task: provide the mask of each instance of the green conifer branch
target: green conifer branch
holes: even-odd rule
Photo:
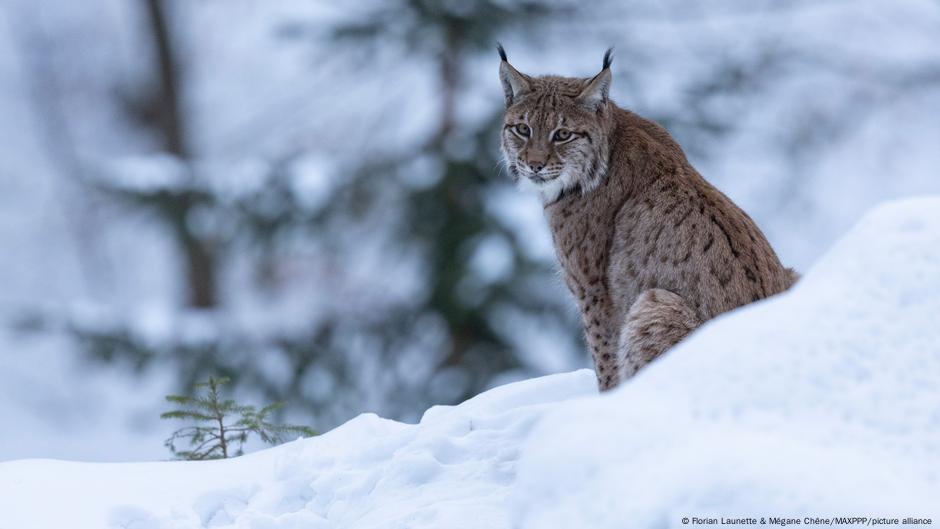
[[[187,421],[195,423],[176,430],[163,444],[179,459],[194,460],[219,459],[242,455],[244,445],[253,434],[265,443],[274,445],[284,442],[291,434],[307,437],[318,435],[315,431],[305,426],[272,423],[267,416],[286,405],[280,402],[265,405],[259,410],[253,406],[237,404],[234,400],[222,398],[221,387],[230,381],[223,377],[210,377],[207,382],[196,384],[195,389],[204,393],[196,396],[168,395],[165,400],[180,407],[163,413],[160,418]]]

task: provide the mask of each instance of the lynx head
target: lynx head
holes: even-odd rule
[[[501,61],[499,73],[505,95],[506,109],[502,134],[502,151],[511,176],[520,188],[536,191],[546,204],[555,201],[562,193],[580,188],[580,193],[587,193],[597,186],[606,175],[609,149],[608,137],[612,124],[612,111],[608,96],[611,79],[611,49],[604,56],[602,71],[591,78],[573,78],[553,76],[532,77],[522,73],[509,64],[502,46],[498,45]]]

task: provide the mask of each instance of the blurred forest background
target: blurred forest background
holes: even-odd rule
[[[503,105],[494,43],[502,40],[514,65],[525,73],[591,76],[598,70],[604,48],[615,45],[613,100],[661,123],[680,141],[699,170],[756,218],[787,264],[804,270],[871,205],[894,197],[940,192],[940,2],[933,0],[677,1],[398,0],[339,3],[299,0],[3,0],[0,10],[0,416],[9,429],[0,441],[0,460],[24,457],[124,460],[166,458],[161,442],[170,426],[158,423],[163,394],[188,391],[209,375],[227,376],[246,403],[288,400],[287,419],[324,431],[366,410],[400,420],[416,420],[429,405],[456,403],[496,384],[588,365],[574,307],[558,277],[539,201],[513,189],[499,166],[498,133]]]

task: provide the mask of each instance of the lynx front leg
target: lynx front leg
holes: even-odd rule
[[[629,310],[622,328],[619,343],[620,380],[625,380],[633,376],[636,372],[682,339],[700,324],[695,312],[683,298],[672,292],[662,289],[650,289],[641,293]]]

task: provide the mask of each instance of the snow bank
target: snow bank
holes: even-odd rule
[[[524,529],[656,527],[678,526],[682,517],[805,516],[911,516],[940,514],[940,238],[940,200],[933,198],[895,202],[876,209],[815,266],[791,292],[718,318],[611,396],[562,405],[542,421],[524,446],[514,495],[515,515]]]
[[[682,517],[918,516],[940,518],[940,258],[940,198],[900,201],[876,209],[834,248],[791,292],[718,318],[616,392],[596,397],[593,374],[583,370],[499,387],[455,407],[431,408],[416,426],[363,415],[318,438],[299,441],[232,460],[198,463],[90,464],[30,459],[0,464],[0,529],[42,527],[155,529],[160,528],[441,528],[536,529],[681,527]]]
[[[456,407],[437,407],[429,409],[418,425],[409,425],[365,414],[317,438],[297,441],[228,461],[97,464],[34,460],[0,463],[0,529],[112,527],[134,529],[223,527],[263,529],[376,528],[509,528],[507,502],[521,443],[543,412],[558,401],[596,393],[593,372],[582,371],[516,383],[489,391]]]

